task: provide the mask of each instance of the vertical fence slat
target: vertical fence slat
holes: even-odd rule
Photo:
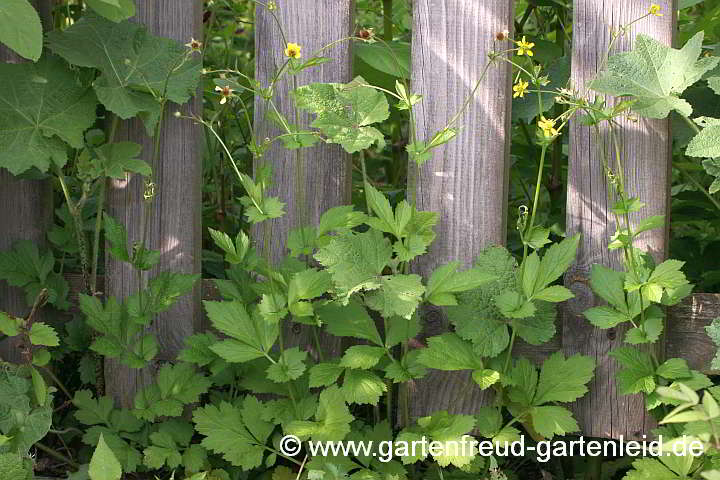
[[[350,204],[351,158],[339,145],[320,144],[299,150],[286,150],[278,140],[262,157],[254,159],[256,168],[267,163],[272,167],[273,177],[272,195],[277,196],[286,204],[286,215],[254,229],[253,237],[261,250],[267,242],[272,262],[278,262],[287,255],[286,242],[288,232],[294,228],[317,224],[322,213],[331,207]],[[287,0],[277,2],[276,14],[283,29],[287,41],[301,45],[303,58],[310,58],[313,52],[333,42],[352,36],[354,29],[353,20],[354,0]],[[256,12],[255,44],[256,48],[256,78],[263,87],[267,87],[275,73],[285,62],[283,37],[275,20],[266,8],[258,6]],[[331,82],[346,83],[352,80],[351,41],[342,41],[322,52],[321,56],[330,57],[332,61],[304,71],[296,77],[298,86],[316,82]],[[312,119],[306,112],[299,112],[295,122],[290,90],[294,87],[292,77],[288,76],[277,85],[274,101],[278,109],[290,122],[308,127]],[[268,108],[264,99],[256,96],[254,118],[258,141],[284,133],[266,118]],[[297,324],[289,340],[293,345],[308,343],[309,328]],[[323,338],[324,348],[337,353],[340,343],[338,339],[327,336]]]
[[[200,144],[203,133],[200,127],[187,120],[175,118],[172,113],[179,107],[169,103],[162,128],[159,161],[152,166],[156,188],[147,238],[147,247],[161,251],[161,260],[150,274],[150,278],[161,271],[172,271],[178,273],[201,273],[201,205],[202,159]],[[172,38],[185,44],[191,37],[202,38],[202,3],[195,0],[154,0],[137,2],[137,15],[134,20],[146,25],[152,34]],[[172,360],[184,344],[184,338],[192,334],[201,321],[200,283],[191,293],[177,301],[173,307],[156,318],[153,329],[159,344],[158,362]],[[127,226],[130,241],[139,241],[142,219],[144,183],[141,177],[135,176],[129,181],[111,181],[108,190],[108,210],[110,215]],[[105,370],[107,390],[123,407],[131,405],[136,391],[152,379],[153,368],[138,370],[129,369],[113,361],[107,361]],[[106,260],[106,293],[123,299],[138,290],[136,271],[108,256]],[[129,140],[143,145],[142,158],[151,163],[153,146],[140,120],[132,120],[121,124],[116,141]],[[201,114],[201,99],[200,94],[179,110],[188,113]]]
[[[626,329],[599,330],[588,323],[582,312],[598,303],[589,286],[589,271],[592,264],[599,263],[618,269],[622,266],[620,255],[607,252],[608,239],[616,230],[607,195],[606,180],[597,140],[591,130],[574,121],[571,127],[567,209],[567,234],[582,233],[577,262],[566,275],[566,284],[577,296],[567,304],[563,327],[563,349],[567,355],[581,353],[595,358],[597,366],[588,394],[573,406],[582,432],[587,436],[615,438],[619,436],[638,437],[651,428],[652,422],[645,410],[642,396],[620,396],[615,381],[618,365],[607,354],[622,344]],[[669,207],[669,174],[671,158],[671,138],[668,120],[641,120],[637,123],[622,120],[620,132],[628,195],[637,197],[648,205],[640,213],[642,217],[667,214]],[[652,2],[648,0],[574,0],[572,79],[574,87],[583,91],[602,65],[611,39],[610,28],[616,29],[647,13]],[[629,50],[637,33],[645,33],[667,44],[671,44],[674,30],[674,0],[654,0],[666,12],[664,17],[650,17],[634,24],[628,36],[618,40],[616,51]],[[667,255],[668,232],[661,229],[647,232],[641,236],[637,246],[649,250],[658,261]],[[635,214],[631,220],[635,222],[641,217]]]
[[[485,246],[505,243],[506,223],[510,111],[510,69],[508,63],[500,62],[490,67],[486,77],[457,124],[462,128],[457,137],[448,144],[438,149],[416,174],[417,209],[439,212],[438,235],[427,256],[414,267],[426,277],[438,265],[457,259],[468,266]],[[513,4],[512,0],[485,0],[481,2],[470,2],[459,0],[419,0],[414,3],[412,50],[412,91],[423,95],[423,100],[417,107],[417,130],[419,139],[428,139],[445,125],[461,108],[480,76],[488,59],[496,33],[513,29]],[[432,371],[427,377],[419,382],[411,402],[411,416],[417,416],[444,409],[459,412],[473,412],[480,404],[484,395],[478,388],[465,391],[469,375]],[[440,310],[432,310],[425,315],[424,335],[436,335],[446,330],[447,322]]]
[[[43,246],[46,242],[46,234],[52,223],[53,214],[52,185],[50,180],[30,180],[18,179],[4,169],[0,169],[0,228],[3,232],[0,236],[0,251],[7,250],[18,240],[28,240]],[[19,316],[27,315],[30,309],[27,304],[26,297],[22,289],[9,286],[5,281],[0,281],[0,311]],[[13,362],[20,362],[19,337],[12,337],[0,343],[0,359]],[[45,28],[51,27],[50,0],[36,0],[31,3],[37,8]],[[14,63],[26,61],[4,46],[0,44],[0,62]]]

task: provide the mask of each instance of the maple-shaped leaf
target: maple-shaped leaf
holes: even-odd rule
[[[153,132],[162,108],[158,98],[165,98],[177,104],[183,104],[192,96],[198,84],[201,73],[200,58],[196,56],[187,57],[187,48],[175,40],[151,35],[143,25],[127,21],[116,23],[90,13],[65,30],[50,32],[48,36],[48,47],[74,65],[99,69],[101,75],[92,83],[98,98],[103,105],[121,118],[126,119],[141,115],[149,132]]]
[[[375,128],[368,125],[386,120],[389,116],[389,107],[385,94],[370,87],[362,77],[357,77],[349,84],[315,83],[298,88],[293,93],[297,107],[317,114],[312,126],[320,129],[330,142],[341,144],[348,153],[353,153],[369,147],[374,143],[381,147],[385,144],[383,134]]]
[[[590,85],[592,89],[599,92],[616,96],[631,96],[638,100],[632,107],[634,111],[643,116],[651,118],[666,118],[673,109],[686,117],[692,113],[692,106],[680,96],[687,88],[702,78],[704,74],[715,67],[720,60],[716,57],[705,57],[699,60],[704,34],[700,31],[680,49],[673,49],[646,35],[638,35],[633,51],[610,56],[606,71],[600,73]]]
[[[392,255],[392,249],[388,241],[379,231],[370,230],[363,233],[350,233],[334,237],[328,245],[322,248],[315,254],[315,258],[330,272],[334,284],[340,296],[347,298],[353,293],[361,289],[372,290],[381,287],[380,276],[386,265],[390,262]]]
[[[83,132],[96,121],[96,98],[91,88],[80,83],[76,76],[60,58],[45,55],[38,63],[10,64],[0,63],[0,76],[3,80],[3,87],[0,91],[0,168],[5,168],[16,175],[34,167],[45,173],[52,163],[61,167],[67,162],[67,144],[75,148],[84,146]]]

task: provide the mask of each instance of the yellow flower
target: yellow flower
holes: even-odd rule
[[[230,98],[233,96],[233,89],[227,86],[221,87],[216,85],[215,90],[216,91],[220,92],[220,93],[222,97],[220,101],[221,105],[225,104],[228,100]]]
[[[271,11],[277,10],[277,5],[275,1],[269,1],[267,5],[267,9]]]
[[[660,17],[664,16],[664,14],[660,12],[662,11],[662,7],[659,5],[655,4],[651,4],[651,5],[648,12],[651,16],[652,15]]]
[[[547,119],[543,116],[541,116],[541,120],[538,122],[538,126],[543,132],[545,137],[548,138],[558,135],[558,131],[555,127],[556,120],[552,119]]]
[[[524,55],[531,57],[534,55],[532,49],[536,44],[527,41],[524,35],[521,40],[517,42],[518,48],[517,54],[521,56]]]
[[[285,55],[290,58],[298,59],[301,58],[301,46],[297,44],[293,43],[288,43],[286,48],[285,51]]]
[[[513,98],[517,98],[518,97],[523,98],[529,86],[529,83],[520,79],[513,87]]]

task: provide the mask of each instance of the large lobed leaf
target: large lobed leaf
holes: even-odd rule
[[[589,86],[597,92],[617,96],[634,96],[637,100],[632,109],[640,115],[651,118],[666,118],[672,109],[688,117],[692,112],[691,104],[678,97],[690,86],[699,80],[708,71],[715,67],[719,60],[711,57],[699,59],[704,35],[701,31],[688,41],[682,49],[673,49],[646,35],[638,35],[634,51],[614,55],[609,59],[606,71],[600,73]]]
[[[123,119],[141,115],[149,131],[153,132],[162,108],[156,97],[164,97],[173,102],[183,104],[191,97],[198,84],[201,72],[200,59],[196,57],[187,57],[187,48],[175,40],[151,35],[144,26],[128,21],[116,23],[93,14],[87,14],[70,28],[48,34],[48,47],[74,65],[98,69],[102,74],[92,83],[99,99],[105,107]]]
[[[0,76],[3,80],[3,87],[0,91],[0,166],[17,175],[34,167],[43,172],[47,171],[52,163],[60,167],[64,166],[67,160],[66,143],[75,148],[84,146],[83,132],[96,121],[96,98],[91,89],[78,81],[75,75],[61,59],[48,55],[35,64],[0,64]]]

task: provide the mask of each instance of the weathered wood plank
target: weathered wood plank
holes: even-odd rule
[[[456,259],[470,266],[474,257],[487,245],[505,243],[507,197],[511,77],[509,64],[500,62],[490,68],[485,79],[459,120],[460,132],[450,143],[437,149],[430,160],[419,169],[410,164],[410,196],[415,187],[418,209],[439,212],[438,237],[427,254],[413,268],[426,277],[438,265]],[[480,2],[453,0],[418,0],[414,4],[412,63],[412,91],[423,95],[423,100],[416,108],[418,139],[429,139],[459,111],[478,80],[486,64],[497,32],[513,29],[513,4],[512,0],[487,0]],[[411,416],[419,416],[437,410],[449,409],[454,412],[474,412],[481,403],[483,395],[478,388],[467,389],[468,375],[433,371],[418,383],[411,402]],[[447,321],[440,309],[426,312],[423,336],[439,334],[447,328]]]
[[[668,309],[668,315],[665,353],[667,358],[680,357],[686,359],[691,368],[708,373],[719,373],[710,369],[710,364],[718,349],[706,333],[705,326],[709,325],[713,319],[720,317],[720,294],[695,293],[678,305]]]
[[[594,379],[589,386],[591,392],[573,405],[582,432],[587,436],[615,438],[622,435],[629,439],[649,430],[653,422],[645,410],[641,396],[623,396],[617,391],[615,378],[618,365],[606,354],[623,344],[625,329],[600,330],[591,326],[581,313],[598,302],[587,283],[591,264],[599,263],[617,268],[621,267],[620,255],[607,250],[608,240],[617,228],[611,214],[606,185],[606,178],[598,145],[609,140],[605,131],[599,144],[592,130],[576,121],[571,124],[570,151],[570,165],[567,200],[567,234],[582,233],[583,237],[578,252],[577,262],[565,277],[566,284],[577,296],[566,305],[563,329],[563,349],[567,355],[581,353],[593,357],[597,363]],[[668,120],[635,122],[622,121],[620,137],[627,191],[649,205],[640,212],[642,217],[669,213],[669,173],[671,157],[671,138]],[[646,14],[651,3],[647,0],[574,0],[574,13],[572,71],[572,84],[582,92],[603,64],[611,38],[610,30],[626,24]],[[671,44],[675,27],[672,0],[655,1],[664,9],[665,17],[651,17],[634,24],[628,36],[618,40],[615,51],[629,50],[637,33],[646,33],[667,44]],[[668,230],[654,230],[641,236],[637,245],[648,250],[658,259],[666,258],[668,243]],[[631,221],[636,222],[641,216],[635,214]]]
[[[352,79],[351,54],[351,40],[341,41],[353,35],[354,27],[353,20],[354,0],[285,0],[278,1],[276,14],[284,32],[283,36],[276,22],[266,8],[258,5],[256,12],[256,78],[264,87],[268,86],[275,73],[286,61],[284,40],[301,45],[303,58],[309,58],[313,52],[333,42],[339,43],[322,52],[322,56],[333,58],[331,62],[304,71],[295,77],[286,77],[276,87],[275,106],[293,123],[308,127],[312,118],[305,112],[295,112],[289,93],[294,87],[316,82],[348,82]],[[253,230],[253,238],[260,251],[269,248],[269,256],[273,262],[278,262],[288,253],[285,246],[288,233],[293,228],[317,224],[322,213],[331,207],[350,203],[351,157],[338,145],[321,144],[300,150],[286,150],[278,140],[261,158],[255,158],[255,168],[268,163],[272,168],[274,184],[270,192],[287,204],[285,216],[260,225]],[[254,117],[257,139],[272,138],[283,132],[265,117],[270,108],[264,99],[256,96]],[[311,345],[311,328],[297,324],[285,336],[292,345]],[[339,353],[341,343],[337,338],[325,337],[321,346],[326,352]]]
[[[174,117],[172,113],[179,107],[169,103],[162,128],[159,156],[153,167],[156,196],[153,201],[147,234],[147,247],[161,251],[161,259],[157,267],[144,278],[144,282],[161,271],[196,273],[201,272],[201,202],[202,156],[200,146],[203,133],[200,127],[192,122]],[[202,3],[194,0],[145,0],[137,2],[136,21],[146,24],[151,33],[186,43],[191,37],[202,38]],[[171,360],[184,344],[183,340],[197,328],[201,317],[200,288],[199,284],[192,293],[182,298],[168,311],[158,316],[153,327],[161,349],[156,362]],[[108,188],[108,213],[126,226],[131,241],[140,241],[143,227],[143,199],[144,185],[142,177],[135,176],[128,180],[110,182]],[[110,360],[106,365],[107,391],[124,407],[131,405],[135,391],[151,379],[152,367],[147,371],[132,370]],[[106,261],[106,294],[124,298],[139,289],[136,274],[128,265],[114,260],[109,255]],[[142,159],[152,163],[153,145],[140,121],[134,120],[122,123],[116,141],[128,140],[140,143],[143,148]],[[199,96],[180,109],[186,114],[201,114],[201,100]]]
[[[46,234],[52,223],[53,213],[52,184],[50,180],[30,180],[18,179],[4,169],[0,169],[0,206],[0,227],[3,231],[0,235],[0,251],[9,249],[17,240],[28,240],[43,246],[46,242]],[[11,287],[5,282],[0,282],[0,310],[18,316],[26,316],[30,310],[22,289]],[[0,343],[0,359],[16,362],[20,360],[20,353],[18,347],[18,338],[10,338]],[[50,10],[51,6],[50,0],[33,0],[33,4],[38,10],[45,29],[52,27]],[[0,62],[13,63],[26,61],[8,48],[0,44]]]

